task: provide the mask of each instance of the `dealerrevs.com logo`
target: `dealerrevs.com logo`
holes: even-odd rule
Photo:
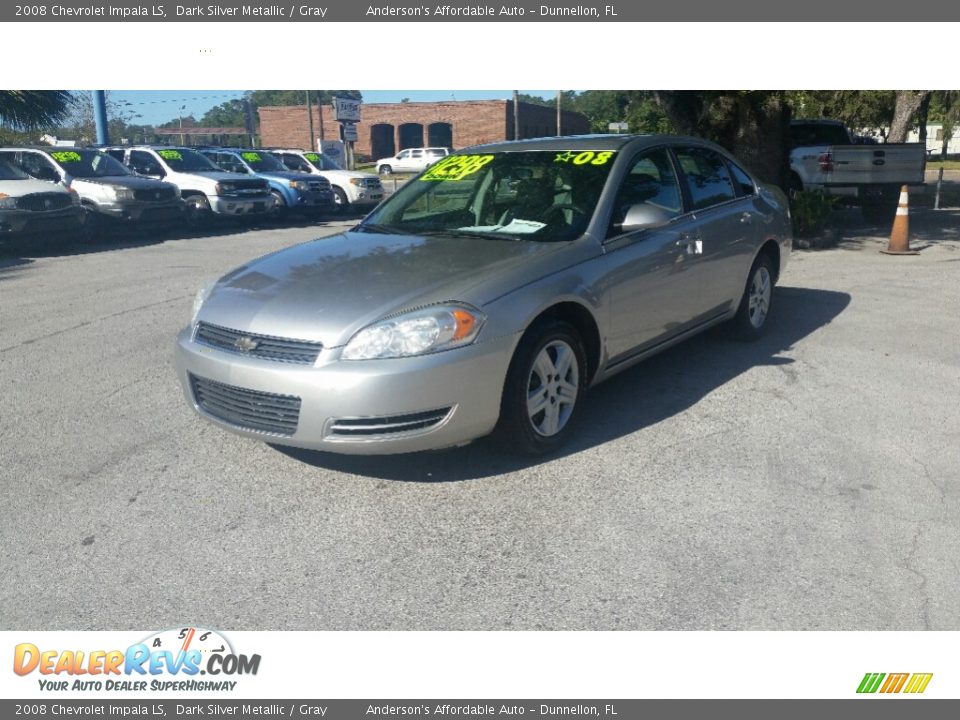
[[[124,692],[157,691],[233,691],[239,681],[234,677],[257,674],[261,659],[259,654],[236,654],[231,643],[219,632],[193,627],[183,627],[155,633],[123,650],[42,649],[30,642],[15,645],[13,669],[17,675],[25,677],[36,673],[40,689],[46,691],[76,691],[103,690]]]
[[[908,694],[920,694],[924,692],[933,676],[932,673],[868,673],[864,675],[857,689],[857,694],[870,694],[874,693],[889,694],[903,693]]]

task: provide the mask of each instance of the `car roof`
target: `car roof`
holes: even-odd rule
[[[605,150],[620,151],[631,145],[633,150],[660,145],[695,144],[708,146],[723,150],[709,141],[697,137],[678,135],[654,134],[588,134],[569,136],[545,137],[513,141],[504,141],[474,146],[463,149],[470,152],[481,150],[491,152],[511,152],[540,150],[547,151],[586,150],[601,151]]]

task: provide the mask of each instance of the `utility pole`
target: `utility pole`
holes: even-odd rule
[[[319,130],[321,144],[325,139],[325,135],[323,113],[323,104],[321,103],[319,93],[317,99],[317,103],[319,119]],[[318,151],[322,148],[316,148]]]
[[[182,105],[179,110],[179,123],[181,146],[185,145],[183,130],[183,110],[187,107],[184,105]]]
[[[311,151],[315,150],[314,130],[312,114],[312,110],[310,90],[305,91],[308,121],[309,131],[309,142],[307,146],[307,150]]]
[[[556,97],[556,123],[557,133],[556,133],[558,137],[562,135],[561,122],[561,113],[562,91],[558,90]]]
[[[106,98],[105,91],[96,89],[93,93],[93,104],[97,143],[101,145],[105,145],[109,143],[107,118],[106,111]]]

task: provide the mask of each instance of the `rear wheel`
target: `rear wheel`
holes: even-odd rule
[[[570,324],[560,321],[552,321],[541,326],[532,328],[522,340],[511,363],[504,389],[497,433],[503,443],[512,450],[529,455],[541,455],[555,450],[563,444],[569,436],[586,383],[586,357],[582,342],[576,330]]]
[[[736,314],[732,322],[735,335],[741,340],[753,340],[759,338],[764,332],[767,326],[772,305],[774,280],[773,262],[769,254],[764,252],[756,258],[749,274],[746,287]]]

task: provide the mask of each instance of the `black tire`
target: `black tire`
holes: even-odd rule
[[[389,175],[393,172],[391,165],[381,165],[378,169],[378,174]]]
[[[280,221],[285,220],[289,214],[289,209],[283,196],[278,190],[271,190],[270,193],[274,200],[274,205],[273,209],[270,213],[270,217],[275,220]]]
[[[731,322],[733,333],[737,339],[748,341],[755,340],[763,335],[769,323],[770,315],[773,306],[775,273],[770,253],[762,252],[755,260],[748,276],[745,288],[736,314]]]
[[[184,198],[185,211],[188,224],[194,227],[201,227],[209,223],[212,213],[209,203],[206,197],[202,195],[194,194]]]
[[[530,328],[521,341],[511,362],[503,392],[500,417],[495,435],[510,451],[526,455],[539,456],[555,451],[566,442],[574,425],[586,386],[587,378],[587,363],[582,341],[575,328],[568,323],[560,321],[550,321]],[[557,376],[548,373],[542,364],[541,354],[547,360],[550,368],[560,371]],[[539,411],[529,405],[532,399],[543,400],[543,408]]]
[[[346,214],[349,210],[350,204],[346,194],[342,189],[334,185],[332,188],[334,199],[334,213],[339,214]]]

